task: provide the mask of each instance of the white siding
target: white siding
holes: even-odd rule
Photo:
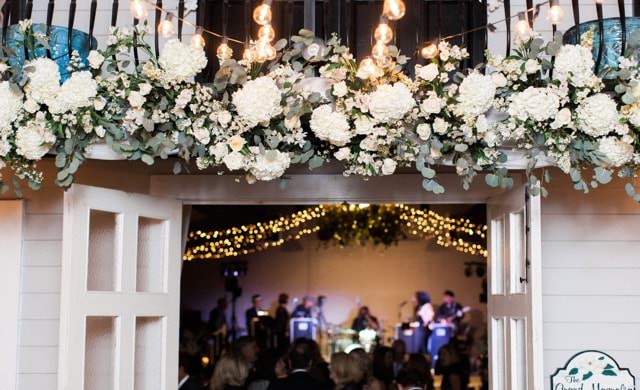
[[[572,190],[569,180],[557,173],[550,189],[550,196],[543,201],[542,231],[543,245],[543,301],[545,386],[549,386],[549,377],[574,354],[582,350],[597,349],[611,354],[621,366],[630,368],[636,377],[640,374],[640,286],[640,238],[637,234],[640,223],[640,206],[627,196],[621,183],[615,183],[586,195]]]

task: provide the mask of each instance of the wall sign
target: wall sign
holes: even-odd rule
[[[636,390],[635,379],[628,368],[620,368],[617,362],[610,356],[602,352],[593,350],[589,350],[578,353],[571,358],[563,368],[558,369],[551,377],[551,390]]]

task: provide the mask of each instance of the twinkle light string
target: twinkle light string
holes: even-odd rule
[[[320,205],[269,221],[212,231],[193,231],[188,234],[189,244],[183,259],[187,261],[196,260],[209,260],[246,255],[281,246],[286,242],[299,240],[321,230],[320,223],[333,208],[340,208],[344,211],[354,211],[369,205]],[[464,253],[486,257],[488,251],[483,245],[472,241],[486,239],[487,225],[473,224],[469,219],[446,217],[431,210],[425,210],[401,204],[383,205],[390,209],[394,208],[398,210],[399,218],[406,234],[415,238],[426,240],[434,239],[437,245]],[[461,238],[466,235],[470,240]]]

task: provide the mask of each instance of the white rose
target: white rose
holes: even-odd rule
[[[127,99],[132,108],[141,108],[145,102],[146,100],[145,98],[140,92],[136,91],[131,91]]]
[[[397,166],[397,162],[392,159],[388,158],[385,158],[383,162],[381,171],[383,175],[392,175],[395,171]]]
[[[210,141],[210,133],[208,129],[202,128],[198,128],[192,132],[194,136],[198,141],[199,142],[204,145],[208,144]]]
[[[232,118],[232,116],[229,111],[224,111],[218,112],[217,119],[219,124],[223,127],[227,127],[227,125],[231,122]]]
[[[549,125],[553,129],[558,129],[570,125],[572,120],[572,114],[570,108],[563,108],[556,113],[555,120]]]
[[[102,126],[99,125],[94,128],[94,131],[98,137],[102,138],[104,137],[106,133],[106,129]]]
[[[541,69],[540,65],[537,60],[531,59],[530,59],[525,62],[525,72],[528,74],[533,74],[537,72]]]
[[[229,170],[238,170],[243,168],[244,166],[244,157],[241,153],[237,152],[233,152],[228,154],[223,158],[223,161],[226,166]]]
[[[357,118],[354,123],[355,125],[356,134],[363,135],[368,135],[372,133],[376,123],[367,116],[362,115]]]
[[[148,95],[151,91],[152,90],[152,86],[148,83],[143,83],[138,86],[138,87],[140,94],[144,96]]]
[[[104,109],[106,105],[106,99],[105,99],[101,97],[97,97],[93,99],[93,104],[94,108],[96,111],[100,111]]]
[[[337,160],[341,161],[349,159],[349,158],[351,154],[350,149],[347,147],[341,147],[334,155],[334,156]]]
[[[497,88],[502,88],[506,86],[507,84],[507,80],[505,76],[501,73],[496,72],[491,75],[492,81]]]
[[[446,133],[448,128],[448,123],[443,119],[439,117],[436,117],[434,121],[433,126],[433,130],[436,134],[440,134],[441,135]]]
[[[438,76],[439,72],[438,65],[431,63],[425,66],[416,65],[416,76],[421,79],[428,81],[432,81]]]
[[[35,100],[31,99],[27,99],[24,104],[24,109],[29,113],[33,114],[37,112],[39,110],[40,106]]]
[[[87,58],[89,63],[89,66],[93,69],[100,69],[105,59],[98,51],[94,50],[91,50]]]
[[[348,88],[345,82],[341,81],[333,85],[333,94],[337,97],[342,97],[346,96],[348,92]]]
[[[234,152],[238,152],[242,150],[246,143],[245,139],[238,135],[233,135],[228,141],[229,146],[232,150]]]
[[[441,111],[442,105],[442,100],[435,95],[436,94],[431,94],[429,97],[421,102],[420,107],[421,112],[428,118],[431,114],[437,114]]]
[[[431,127],[428,123],[423,123],[418,125],[416,131],[420,139],[427,141],[426,140],[430,139],[431,135]]]

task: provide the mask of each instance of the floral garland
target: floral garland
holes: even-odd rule
[[[618,69],[607,69],[599,76],[593,73],[592,31],[584,35],[581,45],[562,45],[560,34],[547,44],[533,33],[520,41],[508,58],[489,54],[486,67],[459,72],[460,63],[469,56],[465,49],[441,41],[436,56],[427,65],[416,65],[414,79],[402,71],[407,58],[390,45],[387,58],[359,65],[335,35],[325,43],[308,31],[276,43],[277,58],[265,64],[224,59],[212,85],[197,83],[193,79],[208,63],[202,47],[169,40],[157,58],[143,38],[148,29],[144,23],[131,29],[113,28],[105,50],[91,51],[86,60],[72,54],[69,77],[62,83],[56,62],[46,58],[31,58],[21,67],[10,62],[12,52],[4,47],[0,62],[0,168],[8,167],[33,188],[38,188],[44,178],[36,163],[49,153],[54,153],[58,186],[69,187],[77,171],[97,144],[107,144],[118,156],[152,165],[157,158],[180,157],[173,172],[180,173],[183,162],[194,161],[199,169],[218,167],[243,174],[249,182],[282,179],[292,164],[307,164],[312,170],[333,159],[342,162],[345,175],[373,176],[392,175],[398,167],[415,166],[423,177],[423,189],[439,194],[445,191],[438,181],[436,166],[452,164],[467,190],[475,176],[483,172],[488,186],[508,188],[514,183],[507,169],[511,150],[523,151],[528,159],[526,169],[532,194],[546,194],[544,186],[551,178],[546,167],[539,179],[535,174],[537,167],[556,166],[571,177],[576,189],[586,192],[618,176],[633,179],[640,160],[640,65],[637,59],[638,34],[634,34]],[[27,20],[21,25],[26,52],[46,43],[46,37],[36,34]],[[137,67],[132,65],[131,52],[135,46],[149,57]],[[638,201],[640,197],[630,183],[626,191]],[[593,168],[591,178],[583,173]]]

